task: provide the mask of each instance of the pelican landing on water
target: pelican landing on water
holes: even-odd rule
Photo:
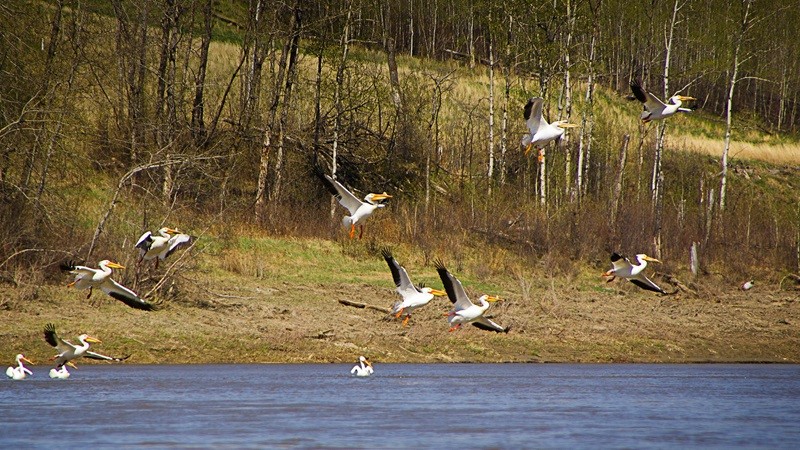
[[[674,95],[668,100],[670,104],[666,104],[650,92],[644,90],[638,80],[634,80],[630,85],[632,91],[635,98],[642,103],[644,109],[640,116],[642,122],[647,123],[652,120],[661,120],[674,115],[679,112],[691,112],[691,109],[681,107],[683,101],[695,100],[695,98],[681,95]]]
[[[53,359],[56,365],[56,369],[60,370],[62,366],[79,357],[84,357],[92,359],[112,361],[123,361],[130,356],[126,356],[121,358],[112,357],[89,351],[90,343],[100,343],[100,340],[84,333],[77,338],[81,345],[75,345],[59,337],[53,324],[47,324],[44,329],[44,337],[45,341],[59,352]],[[69,365],[76,367],[73,363]]]

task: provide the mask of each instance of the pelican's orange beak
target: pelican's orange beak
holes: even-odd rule
[[[89,336],[85,338],[86,343],[87,342],[96,343],[102,343],[102,341],[96,338]]]
[[[434,295],[435,296],[446,296],[447,294],[446,292],[441,290],[435,289],[431,289],[430,293]]]
[[[107,267],[109,267],[119,269],[125,269],[125,266],[123,266],[115,262],[109,262],[108,264],[107,262]]]

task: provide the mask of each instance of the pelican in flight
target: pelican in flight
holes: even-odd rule
[[[22,354],[18,354],[15,359],[18,367],[9,366],[6,371],[6,375],[10,378],[14,380],[21,380],[25,379],[27,375],[31,375],[33,374],[29,369],[25,367],[23,363],[26,362],[30,364],[35,364],[28,359]]]
[[[472,323],[472,325],[483,330],[507,333],[511,327],[504,327],[485,317],[484,314],[487,310],[492,302],[501,301],[498,297],[486,295],[482,295],[479,299],[479,305],[473,304],[469,299],[460,281],[447,270],[441,261],[437,261],[435,265],[439,274],[449,299],[453,303],[453,307],[450,312],[445,314],[451,327],[449,330],[451,332],[459,328],[465,323]]]
[[[611,282],[617,277],[625,278],[640,288],[664,294],[668,294],[664,290],[657,285],[644,274],[644,270],[649,262],[661,263],[661,261],[644,254],[636,254],[637,265],[632,264],[629,259],[615,252],[610,257],[613,267],[602,275],[610,278],[606,282]]]
[[[345,216],[342,221],[344,227],[350,227],[349,237],[352,239],[355,233],[355,225],[359,223],[360,229],[359,240],[363,235],[363,223],[376,209],[384,207],[383,201],[393,197],[385,192],[380,194],[370,193],[365,196],[364,201],[361,201],[341,184],[337,181],[321,171],[316,172],[330,193],[336,197],[340,204],[346,208],[349,212],[351,216]]]
[[[189,245],[193,238],[189,235],[181,233],[177,230],[167,227],[162,227],[158,232],[157,237],[148,231],[141,235],[134,248],[139,248],[140,256],[138,262],[155,259],[155,268],[158,268],[159,261],[163,261],[175,251],[180,248]]]
[[[112,357],[89,351],[90,343],[102,343],[99,339],[93,337],[87,334],[83,334],[77,337],[81,345],[75,345],[59,337],[53,324],[46,324],[44,331],[44,335],[45,341],[59,352],[53,359],[55,360],[56,368],[60,370],[62,366],[71,362],[71,361],[80,357],[86,357],[92,359],[112,361],[125,361],[129,356],[120,358]],[[74,364],[70,364],[73,368],[77,368]]]
[[[76,275],[74,281],[67,286],[70,287],[75,286],[78,290],[89,289],[87,299],[91,297],[93,288],[97,287],[110,296],[124,303],[130,307],[147,311],[152,311],[158,308],[156,305],[148,302],[139,297],[136,293],[118,283],[111,278],[112,268],[120,268],[124,269],[124,266],[108,260],[98,262],[99,270],[85,266],[77,265],[70,261],[61,265],[61,269]]]
[[[68,361],[59,368],[51,368],[49,372],[49,377],[52,379],[66,379],[70,377],[70,372],[68,371],[66,366],[68,365],[76,369],[78,369],[76,365],[70,361]]]
[[[674,115],[678,112],[691,112],[691,109],[681,107],[683,101],[695,100],[694,97],[675,95],[668,100],[670,103],[666,104],[650,92],[644,90],[638,80],[629,83],[635,98],[642,103],[644,109],[639,118],[646,124],[652,120],[659,120],[667,118]]]
[[[405,314],[405,317],[402,323],[406,327],[412,312],[416,309],[426,305],[436,296],[444,296],[447,292],[426,287],[417,287],[411,281],[404,267],[398,264],[391,253],[389,249],[384,248],[381,253],[389,267],[396,286],[396,291],[403,299],[395,303],[392,312],[397,319]]]
[[[525,150],[526,156],[534,146],[540,149],[539,157],[541,162],[543,156],[542,151],[545,145],[552,141],[559,139],[564,134],[565,128],[572,128],[578,126],[562,120],[556,121],[550,124],[542,117],[543,98],[539,97],[529,99],[524,109],[524,116],[529,132],[523,136],[521,143]]]
[[[359,356],[359,363],[354,366],[349,373],[362,377],[370,376],[374,372],[373,367],[370,361],[364,356]]]

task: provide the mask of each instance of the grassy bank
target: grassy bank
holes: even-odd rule
[[[130,363],[317,362],[351,361],[361,353],[381,362],[800,362],[800,302],[788,282],[781,286],[760,284],[748,292],[739,291],[734,284],[711,279],[689,291],[663,297],[644,292],[623,281],[606,284],[598,275],[607,268],[604,260],[567,275],[553,277],[513,257],[497,258],[490,268],[474,257],[448,263],[474,297],[487,291],[506,299],[489,310],[496,322],[513,327],[508,334],[489,333],[470,326],[450,334],[443,314],[450,308],[447,299],[438,299],[414,314],[407,329],[377,310],[355,308],[338,303],[342,299],[388,308],[396,299],[390,273],[370,240],[352,242],[341,237],[337,240],[261,237],[240,238],[235,246],[222,249],[211,236],[177,264],[198,259],[172,278],[171,286],[159,294],[165,309],[151,313],[133,310],[98,292],[88,301],[85,294],[63,286],[69,281],[66,276],[57,284],[30,285],[0,290],[3,320],[0,324],[0,347],[9,361],[19,351],[43,364],[54,352],[42,339],[43,325],[52,321],[65,338],[88,332],[103,340],[94,350],[111,355],[131,354]],[[414,281],[441,287],[436,272],[418,249],[402,246],[395,249],[396,258],[407,267]],[[141,290],[166,270],[165,266],[156,271],[140,267]],[[477,244],[472,249],[477,255],[491,250]],[[117,275],[118,279],[130,279],[131,273]]]

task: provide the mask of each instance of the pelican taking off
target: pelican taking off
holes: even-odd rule
[[[352,239],[355,233],[355,225],[359,223],[360,229],[359,240],[363,235],[363,223],[376,209],[384,207],[383,200],[393,197],[385,192],[381,194],[370,193],[365,196],[364,201],[360,200],[348,190],[343,185],[320,170],[316,170],[316,172],[329,192],[336,197],[340,204],[346,208],[349,212],[351,216],[345,216],[342,221],[344,227],[350,227],[349,237]]]
[[[395,303],[391,313],[397,318],[405,314],[405,318],[402,323],[406,326],[413,311],[427,304],[436,296],[442,296],[447,294],[443,291],[425,287],[417,287],[411,281],[404,267],[398,264],[391,253],[389,249],[384,248],[381,253],[389,267],[396,286],[396,291],[403,299]]]
[[[139,249],[140,255],[139,261],[155,259],[155,267],[158,268],[159,260],[163,261],[176,250],[191,243],[193,237],[168,227],[163,227],[158,230],[158,236],[154,236],[150,231],[145,232],[136,243],[135,247]]]
[[[29,360],[22,354],[18,354],[15,359],[18,367],[9,366],[6,371],[6,375],[10,378],[14,380],[21,380],[25,379],[27,375],[32,375],[32,373],[29,369],[25,367],[23,363],[26,362],[33,365],[33,362]]]
[[[650,92],[644,90],[638,80],[634,80],[630,84],[631,89],[636,99],[642,103],[644,109],[640,116],[640,118],[645,124],[652,120],[659,120],[667,118],[674,115],[678,112],[691,112],[691,109],[681,107],[683,101],[695,100],[695,98],[681,95],[674,95],[668,100],[671,104],[666,104]]]
[[[130,356],[126,356],[121,358],[112,357],[89,351],[90,343],[100,343],[100,340],[86,334],[79,335],[78,339],[81,345],[75,345],[61,338],[57,335],[54,324],[46,324],[44,331],[44,337],[45,341],[59,352],[53,359],[55,360],[56,368],[60,370],[62,366],[79,357],[86,357],[92,359],[114,361],[123,361]],[[76,367],[73,362],[71,366]]]
[[[453,307],[450,312],[446,314],[448,321],[451,326],[449,330],[451,332],[459,328],[465,323],[471,323],[476,327],[484,330],[507,333],[511,327],[504,327],[485,317],[484,314],[489,307],[491,302],[499,301],[500,299],[494,296],[484,295],[479,298],[480,305],[473,304],[469,299],[461,283],[456,277],[449,273],[441,261],[437,261],[435,265],[439,274],[449,299],[453,303]]]
[[[611,282],[617,277],[625,278],[642,289],[653,291],[663,294],[668,294],[664,290],[657,285],[644,274],[644,269],[646,268],[648,261],[662,263],[657,259],[650,257],[645,254],[636,254],[637,265],[632,264],[629,259],[615,252],[610,257],[613,267],[602,275],[610,277],[606,282]]]
[[[61,269],[76,275],[74,281],[68,285],[70,287],[75,286],[78,290],[89,289],[87,299],[91,297],[93,288],[97,287],[110,296],[121,301],[130,307],[147,311],[152,311],[157,309],[156,305],[148,302],[139,297],[136,293],[111,279],[112,268],[120,268],[124,269],[124,266],[108,260],[98,262],[99,270],[85,266],[77,265],[70,261],[61,265]]]
[[[543,98],[539,97],[534,98],[530,98],[524,109],[524,116],[529,132],[523,136],[521,143],[525,150],[526,156],[530,152],[531,148],[536,147],[542,149],[549,142],[559,139],[563,134],[565,128],[578,127],[566,121],[560,120],[549,124],[542,116]]]
[[[349,373],[362,377],[370,376],[374,371],[371,363],[365,356],[359,356],[359,363],[354,366]]]

